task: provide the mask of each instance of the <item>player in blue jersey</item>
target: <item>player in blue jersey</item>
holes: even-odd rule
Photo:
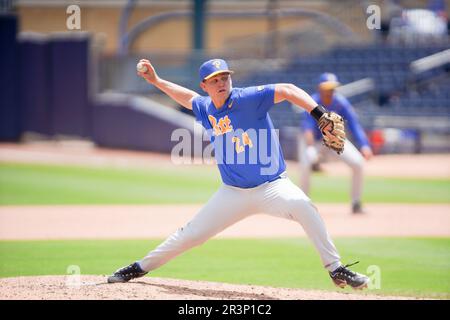
[[[363,186],[363,175],[364,159],[369,160],[373,155],[372,151],[365,133],[359,122],[358,117],[349,101],[342,95],[334,91],[340,84],[336,76],[331,73],[324,73],[319,77],[318,88],[318,92],[313,94],[312,97],[319,105],[325,106],[328,110],[333,111],[340,115],[345,119],[347,126],[350,130],[355,141],[359,148],[359,151],[350,141],[346,140],[343,154],[337,155],[332,152],[328,152],[329,149],[324,147],[320,141],[322,136],[317,127],[316,121],[306,112],[302,122],[302,133],[300,137],[299,149],[300,171],[300,188],[307,194],[309,194],[310,186],[310,178],[313,165],[319,162],[320,154],[334,157],[336,156],[347,164],[352,170],[352,186],[351,190],[352,212],[356,214],[364,213],[361,202]]]
[[[285,100],[301,107],[318,119],[323,119],[322,115],[328,115],[327,111],[316,103],[306,92],[291,84],[273,84],[244,88],[232,88],[231,71],[224,60],[216,59],[206,61],[200,68],[200,86],[207,96],[200,96],[195,92],[160,78],[149,61],[142,59],[148,71],[137,73],[149,83],[155,86],[181,105],[192,110],[196,118],[210,134],[223,184],[211,198],[187,224],[178,230],[142,259],[118,270],[107,279],[109,283],[124,282],[140,277],[161,266],[185,251],[204,242],[233,224],[251,215],[261,212],[295,221],[301,224],[320,256],[323,265],[328,271],[334,283],[342,288],[348,285],[356,289],[365,288],[370,280],[367,276],[351,271],[348,265],[342,265],[337,251],[316,208],[308,197],[294,184],[288,178],[285,171],[286,167],[276,133],[268,112],[273,105]]]

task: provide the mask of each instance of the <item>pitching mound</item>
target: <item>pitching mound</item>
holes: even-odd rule
[[[124,284],[108,284],[105,276],[40,276],[38,277],[21,277],[0,279],[0,300],[15,299],[57,300],[61,299],[70,300],[110,300],[114,299],[127,300],[143,299],[172,300],[191,300],[214,299],[219,300],[223,299],[254,300],[334,300],[338,299],[345,300],[409,299],[407,297],[379,296],[372,294],[368,291],[350,291],[346,289],[341,292],[282,288],[247,285],[239,285],[201,281],[194,281],[160,278],[146,277]]]

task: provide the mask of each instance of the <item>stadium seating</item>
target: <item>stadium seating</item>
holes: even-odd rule
[[[349,47],[337,47],[319,56],[313,57],[294,57],[291,62],[282,69],[274,71],[258,72],[247,78],[238,79],[234,82],[242,86],[266,83],[283,82],[291,82],[301,87],[309,93],[314,93],[318,76],[324,72],[332,72],[337,74],[340,80],[344,84],[366,78],[373,78],[375,85],[375,90],[368,95],[352,96],[350,99],[358,113],[363,106],[365,112],[369,109],[375,112],[399,113],[434,114],[439,113],[448,117],[450,108],[450,77],[447,66],[438,67],[418,76],[412,73],[410,65],[413,61],[447,49],[450,45],[445,45],[422,47],[413,47],[378,45],[369,46]],[[291,108],[277,108],[270,111],[276,126],[294,126],[298,125],[300,114]],[[375,103],[368,103],[372,99]]]

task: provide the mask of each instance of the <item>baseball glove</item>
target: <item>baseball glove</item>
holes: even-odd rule
[[[318,122],[319,129],[322,132],[324,145],[340,154],[344,151],[344,144],[346,136],[344,126],[344,121],[341,116],[334,112],[325,112],[320,118]]]

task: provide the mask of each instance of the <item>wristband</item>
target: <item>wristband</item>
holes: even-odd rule
[[[310,114],[316,121],[320,121],[319,120],[323,114],[328,112],[328,110],[324,107],[320,105],[317,105],[310,113]]]

